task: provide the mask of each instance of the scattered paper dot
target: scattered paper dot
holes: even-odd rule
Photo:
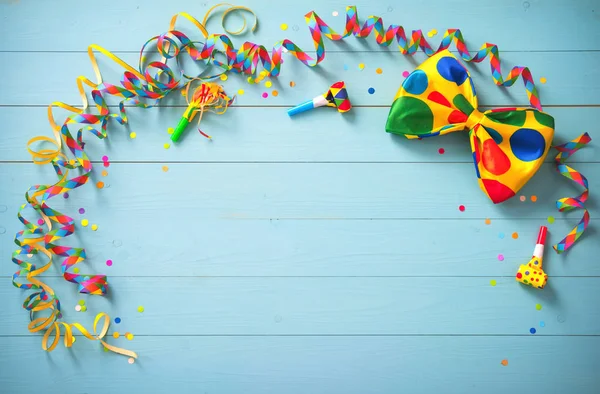
[[[224,73],[220,75],[220,80],[222,81],[226,81],[228,78],[228,76]]]
[[[365,68],[365,64],[363,63],[359,63],[358,67],[361,71],[362,70]]]
[[[375,93],[375,89],[372,87],[371,86],[368,90],[369,95],[370,94],[374,94]]]
[[[79,312],[80,310],[81,312],[81,305],[76,305],[75,307],[75,311]]]
[[[504,233],[500,232],[498,235],[499,238],[502,239],[505,237]]]
[[[163,147],[165,148],[163,149],[168,149],[170,148],[170,144],[168,143],[164,143]]]
[[[544,321],[540,321],[540,324],[539,322],[540,327],[545,327],[545,322]]]
[[[497,281],[492,279],[491,281],[490,279],[490,284],[491,286],[495,286],[497,285]]]
[[[140,313],[144,312],[144,308],[143,306],[139,306],[137,309],[139,313],[140,311]]]
[[[95,231],[98,229],[98,225],[96,224],[92,224],[91,228],[94,232]]]
[[[136,132],[131,132],[129,135],[129,136],[131,139],[135,139],[137,135]]]
[[[548,80],[544,77],[541,77],[540,79],[540,83],[545,84],[547,81]]]
[[[237,95],[244,95],[245,91],[243,89],[239,89],[237,93],[239,94]]]
[[[104,155],[103,157],[102,155],[102,161],[105,162],[109,160],[108,156]]]
[[[332,16],[337,17],[339,15],[338,11],[333,11],[332,14]]]
[[[107,347],[103,346],[104,352],[108,352],[109,350]]]
[[[501,261],[505,260],[504,259],[504,258],[503,254],[499,254],[498,256],[498,260]]]
[[[110,162],[106,161],[107,162],[103,162],[103,166],[106,168],[108,168],[110,166]]]
[[[526,197],[524,196],[520,196],[519,198],[521,202],[522,202],[526,201]]]
[[[117,339],[117,338],[121,337],[120,336],[119,332],[114,332],[113,334],[113,338]]]
[[[68,199],[69,197],[69,193],[64,193],[63,196],[64,199]]]
[[[40,218],[41,219],[38,219],[37,223],[39,224],[37,225],[42,225],[44,224],[44,220]]]
[[[491,223],[491,219],[487,218],[486,218],[484,222],[486,225],[490,225]]]
[[[104,182],[100,181],[99,180],[96,184],[97,188],[102,189],[104,186]]]
[[[377,68],[376,71],[377,74],[382,74],[382,72],[383,72],[381,68]]]
[[[102,176],[107,176],[108,174],[109,173],[105,170],[104,169],[101,173]]]
[[[80,271],[81,270],[77,267],[73,268],[73,270],[74,273],[79,273]]]
[[[290,87],[295,87],[296,83],[294,81],[290,81],[289,84]]]
[[[465,207],[464,205],[460,205],[459,207],[459,211],[464,212],[466,208]]]
[[[182,90],[180,91],[181,95],[185,97],[187,94],[185,90]]]
[[[106,260],[106,264],[107,266],[111,266],[113,265],[113,261],[111,259],[107,259],[109,260]]]
[[[82,306],[85,305],[85,300],[82,299],[78,301],[78,304]]]
[[[349,68],[350,67],[346,64],[344,64],[343,68],[346,72]]]
[[[278,96],[279,92],[277,90],[273,90],[271,94],[273,95],[271,96],[276,96],[274,97]]]
[[[288,29],[288,25],[284,23],[283,22],[280,26],[281,30],[286,31]]]
[[[432,37],[436,35],[437,35],[438,31],[435,29],[431,29],[428,33],[428,37]]]
[[[262,97],[265,98],[269,97],[268,96],[268,94],[269,93],[266,92],[262,93]]]
[[[540,310],[542,309],[542,305],[538,303],[538,304],[535,305],[536,309],[536,310]]]
[[[82,219],[84,220],[81,220],[81,224],[83,227],[87,227],[89,223],[90,222],[86,219]]]
[[[443,148],[439,148],[438,151],[439,154],[443,154],[445,153],[445,149]]]
[[[409,76],[409,72],[407,71],[403,71],[402,76],[405,78]]]
[[[117,317],[114,319],[114,321],[117,325],[118,324],[121,322],[121,318]]]
[[[531,329],[529,330],[531,334],[535,334],[536,333],[536,329],[532,327],[533,328],[529,328]]]
[[[169,167],[165,165],[166,166],[162,166],[162,170],[165,172],[168,172],[169,168]]]
[[[129,365],[130,364],[134,364],[135,363],[135,359],[132,357],[131,356],[128,360]]]
[[[519,233],[515,232],[513,233],[512,234],[512,238],[514,239],[518,239],[518,234]]]
[[[549,216],[547,219],[548,223],[550,223],[551,224],[555,222],[555,218],[553,216]]]
[[[248,83],[250,84],[254,84],[254,81],[252,77],[248,77],[247,80]]]
[[[534,195],[533,194],[530,198],[532,202],[536,202],[537,200],[537,196]]]
[[[171,134],[169,135],[173,134],[174,130],[174,128],[168,128],[167,130],[168,134]]]
[[[272,82],[270,81],[266,81],[264,85],[265,85],[266,88],[271,88],[272,86]]]
[[[87,306],[83,305],[82,307],[81,305],[81,312],[83,312],[87,311]]]
[[[507,366],[508,365],[508,361],[507,359],[503,359],[501,362],[501,363],[503,366]]]
[[[127,332],[126,337],[128,340],[133,340],[134,336],[133,334],[129,333],[128,334]]]

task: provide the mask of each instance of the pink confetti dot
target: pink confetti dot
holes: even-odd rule
[[[79,212],[80,214],[84,214],[85,213],[85,209],[83,208],[79,208]]]
[[[501,261],[505,260],[504,259],[504,256],[501,254],[498,255],[498,260]]]
[[[102,161],[105,162],[109,160],[108,156],[104,155],[103,157],[102,155]]]
[[[106,261],[106,265],[108,266],[112,266],[113,263],[111,259],[109,259]]]
[[[519,198],[521,202],[522,202],[526,201],[526,197],[524,196],[520,196]]]
[[[465,207],[464,205],[460,205],[459,208],[460,211],[463,212],[465,211]]]
[[[37,225],[42,225],[44,224],[44,220],[40,218],[41,219],[38,219],[37,223],[39,224]]]
[[[408,77],[410,73],[408,71],[404,71],[402,74],[402,75],[404,78]]]
[[[439,148],[438,152],[440,153],[438,154],[443,154],[445,153],[445,149],[443,148]]]
[[[266,92],[262,93],[262,97],[265,98],[269,97],[268,96],[268,94],[269,93]]]

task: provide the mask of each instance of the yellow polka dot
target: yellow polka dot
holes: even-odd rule
[[[288,29],[288,25],[284,23],[283,22],[280,26],[281,30],[285,31],[286,30]]]
[[[130,136],[131,139],[135,139],[137,135],[136,132],[131,132],[129,136]]]
[[[95,231],[98,229],[98,225],[96,224],[92,224],[91,228],[94,232]]]
[[[541,77],[540,79],[540,83],[545,84],[547,81],[548,80],[544,77]]]
[[[381,68],[377,68],[376,71],[377,74],[382,74],[382,72],[383,72]]]
[[[278,96],[278,91],[277,90],[273,90],[272,93],[273,96]]]
[[[128,340],[133,340],[134,336],[133,334],[129,333],[128,334],[127,332],[126,337]]]
[[[102,176],[107,176],[108,174],[109,173],[105,170],[104,169],[101,173]]]
[[[239,89],[237,93],[239,94],[237,95],[244,95],[245,91],[243,89]]]
[[[169,149],[170,148],[170,144],[168,143],[166,143],[163,145],[164,149]]]
[[[226,81],[228,78],[229,77],[225,74],[221,74],[220,76],[220,80],[222,81]]]
[[[266,81],[265,83],[265,87],[268,88],[270,88],[272,86],[272,82],[270,81]]]
[[[121,337],[120,336],[119,332],[114,332],[113,334],[113,338],[117,339],[117,338]]]
[[[82,219],[84,220],[81,220],[81,224],[83,227],[87,227],[89,223],[90,222],[86,219]]]
[[[168,172],[169,168],[168,166],[162,166],[162,170],[165,172]]]
[[[364,69],[365,68],[365,64],[364,63],[360,63],[358,66],[360,70]]]
[[[174,128],[168,128],[167,130],[168,134],[173,134],[174,130]]]

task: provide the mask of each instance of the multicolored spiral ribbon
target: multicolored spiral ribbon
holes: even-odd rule
[[[588,198],[589,194],[588,181],[586,177],[579,172],[568,165],[564,164],[568,158],[591,141],[591,138],[588,133],[584,133],[575,139],[567,143],[555,147],[559,152],[555,159],[557,166],[557,170],[560,174],[584,187],[584,191],[577,197],[565,197],[556,201],[557,209],[561,212],[567,212],[576,209],[583,209],[583,216],[579,223],[569,232],[565,238],[552,247],[559,254],[571,248],[575,242],[579,239],[586,229],[588,225],[590,217],[589,212],[584,205]]]
[[[77,108],[61,102],[53,102],[48,107],[48,117],[54,137],[39,136],[29,140],[27,148],[36,164],[52,164],[59,179],[54,185],[34,185],[26,192],[26,204],[21,206],[17,216],[26,228],[16,234],[15,241],[19,248],[11,258],[20,268],[13,276],[13,283],[17,288],[37,290],[26,298],[23,307],[31,312],[30,332],[45,331],[42,348],[49,351],[55,348],[64,328],[65,346],[69,347],[73,344],[72,329],[77,329],[88,339],[101,341],[108,350],[132,357],[138,357],[134,352],[110,346],[102,340],[107,331],[110,320],[106,314],[98,313],[92,334],[79,324],[58,322],[61,317],[59,300],[52,288],[36,277],[50,267],[54,257],[65,257],[61,264],[63,276],[66,280],[77,284],[81,293],[100,295],[106,294],[108,287],[106,275],[79,274],[69,270],[86,258],[85,249],[67,246],[61,240],[75,232],[74,219],[53,209],[48,204],[49,200],[79,187],[88,182],[92,169],[92,164],[84,149],[83,132],[88,131],[101,139],[106,137],[109,118],[123,124],[127,123],[125,105],[147,108],[154,106],[169,93],[184,86],[191,80],[202,75],[187,76],[179,61],[181,53],[186,53],[194,60],[221,68],[224,72],[231,71],[255,75],[259,62],[264,69],[256,79],[279,75],[284,50],[306,65],[313,67],[325,58],[323,36],[335,42],[351,35],[362,39],[374,32],[377,44],[388,47],[395,39],[402,54],[413,55],[420,48],[429,56],[448,48],[453,41],[463,61],[479,63],[489,55],[493,81],[498,85],[511,87],[521,75],[532,107],[541,109],[539,98],[529,69],[525,67],[513,67],[506,78],[502,77],[498,47],[487,43],[474,55],[469,54],[460,30],[456,29],[447,30],[438,49],[434,51],[420,30],[413,30],[408,40],[402,26],[392,25],[385,30],[381,17],[370,16],[361,28],[355,7],[347,7],[345,32],[340,36],[312,11],[305,16],[317,54],[314,60],[291,41],[286,39],[275,44],[270,54],[264,46],[246,42],[238,49],[234,47],[229,37],[223,34],[209,35],[204,25],[217,7],[227,6],[222,15],[223,20],[234,11],[254,12],[246,8],[220,4],[209,10],[201,23],[187,13],[179,13],[172,17],[168,32],[152,38],[142,47],[138,69],[134,68],[107,50],[97,45],[89,45],[88,53],[96,78],[96,83],[81,75],[76,81],[84,108]],[[125,69],[119,86],[104,82],[96,60],[97,51]],[[184,33],[174,30],[178,16],[187,19],[198,28],[205,40],[200,50]],[[163,59],[144,65],[144,50],[150,44],[155,45]],[[118,114],[111,114],[104,95],[121,97]],[[55,122],[53,112],[56,106],[71,113],[61,126]],[[31,207],[44,223],[39,226],[25,218],[23,211]],[[87,113],[88,101],[84,85],[92,88],[91,95],[98,113],[94,114]],[[39,268],[31,262],[32,256],[43,253],[49,260]],[[224,30],[231,35],[240,34],[246,27],[246,20],[239,31]],[[51,143],[53,148],[34,148],[39,143]],[[176,73],[167,63],[173,60],[179,69]],[[95,327],[102,319],[104,323],[98,334]],[[69,177],[69,170],[79,172],[75,177]],[[217,60],[217,55],[225,55],[226,61]],[[219,43],[223,45],[223,50],[216,49]],[[55,339],[49,344],[51,334]],[[256,16],[255,21],[252,30],[256,29]],[[44,316],[37,317],[44,310]]]

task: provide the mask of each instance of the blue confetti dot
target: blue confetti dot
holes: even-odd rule
[[[345,68],[343,69],[347,71],[349,68],[347,64],[344,64],[343,68]]]
[[[114,320],[116,324],[119,324],[121,321],[122,320],[118,317],[117,316]]]
[[[530,331],[531,334],[535,334],[536,333],[536,329],[532,327],[529,331]]]
[[[446,56],[440,59],[437,64],[437,69],[440,75],[445,79],[449,81],[454,82],[459,86],[463,84],[467,78],[468,74],[465,68],[453,57]]]
[[[533,161],[541,157],[545,150],[545,140],[542,134],[536,130],[527,128],[521,128],[514,133],[510,138],[510,146],[513,154],[522,161]]]
[[[368,89],[368,93],[370,94],[374,94],[375,93],[375,89],[371,87]]]
[[[503,234],[502,232],[498,234],[498,237],[501,239],[503,239],[505,235],[504,236],[504,232]]]
[[[545,327],[545,322],[544,321],[540,321],[540,324],[539,322],[540,327]]]
[[[404,81],[402,85],[405,91],[411,94],[415,95],[419,95],[423,93],[427,89],[428,85],[428,80],[427,76],[424,71],[420,70],[416,70],[407,77]]]

